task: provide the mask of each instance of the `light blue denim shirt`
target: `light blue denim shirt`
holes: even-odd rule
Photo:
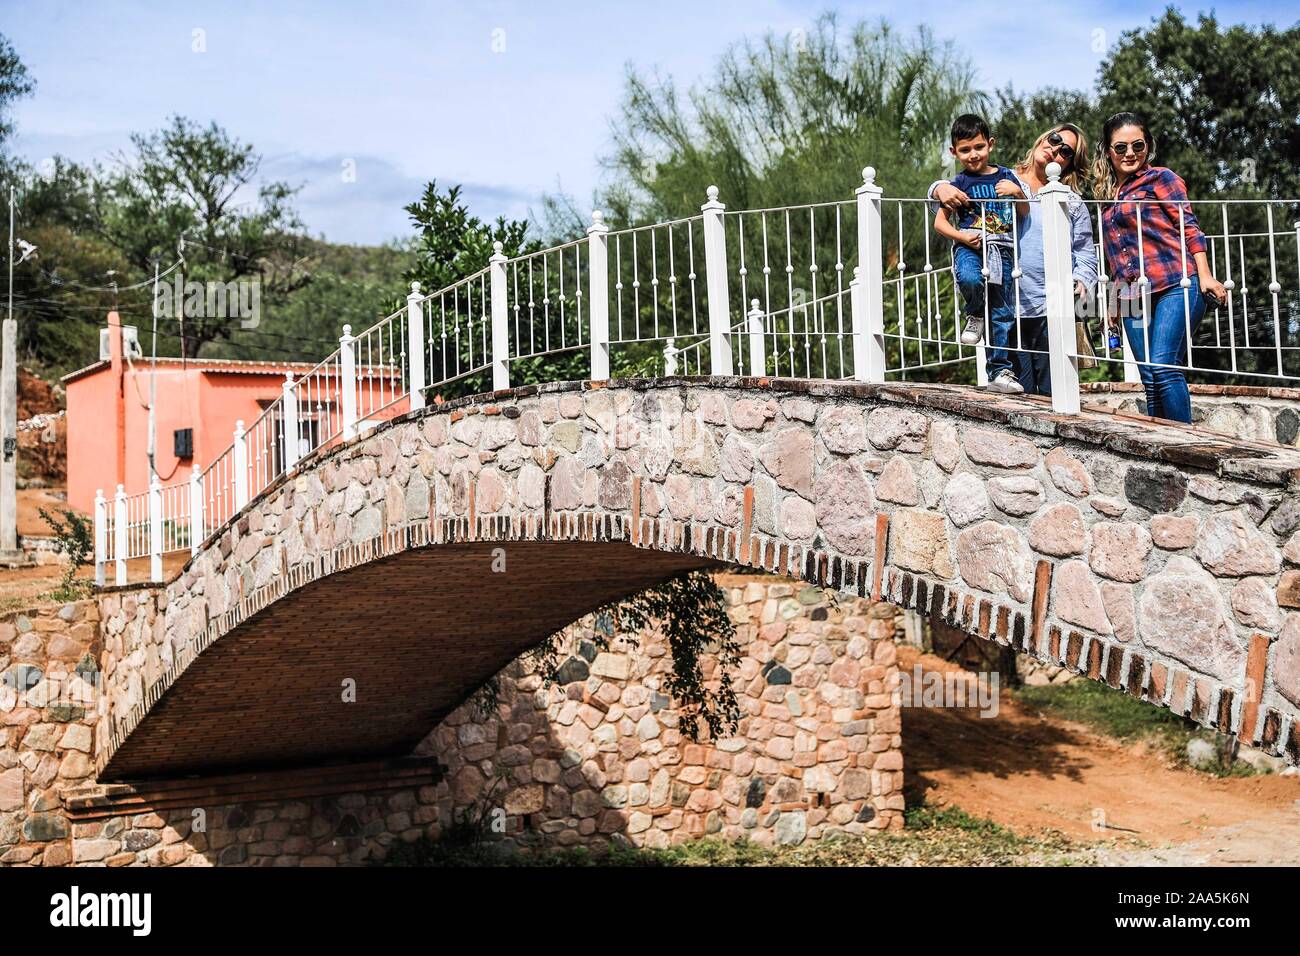
[[[1017,232],[1018,248],[1018,263],[1021,273],[1019,284],[1019,298],[1020,314],[1025,317],[1045,316],[1046,303],[1041,205],[1030,202],[1027,214],[1018,220]],[[1087,206],[1077,194],[1071,191],[1067,204],[1072,233],[1072,271],[1075,278],[1083,282],[1086,288],[1091,291],[1097,282],[1098,260]],[[1033,196],[1030,186],[1016,176],[1027,196]],[[936,188],[942,181],[935,181],[926,195],[932,199]]]

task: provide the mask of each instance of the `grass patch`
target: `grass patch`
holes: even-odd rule
[[[607,847],[524,851],[503,842],[459,845],[422,839],[413,843],[393,845],[381,866],[673,867],[956,866],[1009,866],[1077,863],[1079,847],[1057,832],[1037,837],[1023,837],[987,819],[974,817],[957,807],[935,808],[922,805],[905,812],[906,829],[867,836],[834,835],[815,843],[794,847],[764,847],[747,840],[702,839],[666,848],[639,848],[611,842]]]
[[[1146,742],[1155,746],[1174,764],[1187,766],[1187,744],[1195,738],[1217,743],[1217,735],[1187,718],[1178,715],[1164,707],[1134,698],[1092,680],[1077,680],[1065,684],[1021,687],[1012,692],[1016,700],[1037,710],[1085,725],[1107,736],[1126,742]],[[1230,765],[1206,769],[1217,776],[1251,776],[1255,769],[1241,760]]]
[[[923,804],[905,809],[905,825],[908,830],[958,830],[995,836],[1014,835],[1010,831],[991,820],[972,816],[958,806],[934,807]]]

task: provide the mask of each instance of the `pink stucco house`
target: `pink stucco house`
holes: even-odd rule
[[[107,358],[63,377],[67,403],[68,501],[76,509],[90,514],[99,488],[110,499],[119,483],[132,495],[149,488],[148,443],[148,409],[151,368],[148,358],[124,354],[121,318],[115,312],[108,314]],[[297,376],[312,368],[312,364],[237,360],[159,358],[156,373],[156,467],[163,486],[184,483],[194,468],[204,468],[230,445],[237,420],[250,427],[266,407],[280,397],[287,372]],[[325,404],[333,406],[332,396],[326,396]]]

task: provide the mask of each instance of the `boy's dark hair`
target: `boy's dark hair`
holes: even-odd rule
[[[972,139],[981,136],[988,140],[992,139],[990,128],[984,118],[975,114],[964,114],[956,118],[951,128],[951,142],[954,146],[959,141]]]

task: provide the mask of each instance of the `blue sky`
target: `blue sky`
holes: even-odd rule
[[[79,161],[104,160],[127,145],[130,132],[157,129],[172,112],[220,124],[264,154],[263,175],[303,186],[297,205],[310,230],[336,241],[374,243],[409,231],[402,206],[416,198],[427,179],[463,183],[473,211],[484,217],[526,215],[542,193],[561,187],[586,205],[600,174],[598,158],[608,147],[608,122],[619,104],[626,65],[658,68],[684,83],[709,73],[725,47],[741,37],[806,28],[819,12],[834,8],[845,21],[886,16],[903,30],[927,23],[940,38],[951,37],[973,58],[986,90],[1012,83],[1018,88],[1091,86],[1104,46],[1160,13],[1166,4],[1140,1],[1042,5],[1043,21],[1031,27],[1015,5],[979,4],[980,13],[948,0],[914,0],[904,5],[873,2],[814,3],[795,0],[716,0],[469,2],[76,3],[59,0],[0,0],[0,26],[37,80],[36,95],[17,105],[15,151],[36,164],[58,153]],[[1279,21],[1280,6],[1233,1],[1215,5],[1221,22]]]

